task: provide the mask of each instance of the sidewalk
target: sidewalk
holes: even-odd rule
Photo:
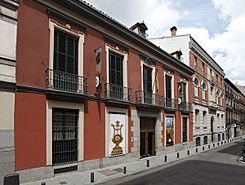
[[[241,139],[245,137],[239,137],[231,141],[227,140],[209,144],[189,149],[167,154],[163,156],[155,156],[141,159],[137,161],[130,163],[122,164],[94,170],[89,171],[77,172],[73,172],[62,174],[57,175],[53,178],[48,179],[29,183],[25,183],[21,185],[41,185],[42,182],[44,182],[48,185],[76,185],[99,184],[105,184],[111,180],[120,178],[131,175],[140,173],[152,169],[152,170],[157,167],[164,166],[172,162],[187,158],[196,154],[200,153],[222,146]],[[91,172],[95,173],[94,174],[94,183],[91,183]],[[126,168],[126,174],[122,173],[125,166]],[[147,167],[147,160],[149,163],[149,167]]]

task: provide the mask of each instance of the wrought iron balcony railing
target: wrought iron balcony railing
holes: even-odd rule
[[[182,103],[178,105],[179,109],[185,111],[192,111],[192,104],[187,102],[182,102]]]
[[[87,78],[74,74],[61,71],[49,69],[48,68],[45,72],[45,78],[47,90],[48,89],[54,90],[58,91],[74,93],[79,94],[87,94]]]
[[[178,107],[178,101],[176,99],[172,99],[166,98],[165,101],[165,108],[168,109],[177,109]]]
[[[150,92],[138,91],[136,91],[136,103],[139,104],[154,105],[152,106],[164,107],[164,97]]]
[[[106,84],[105,85],[105,98],[109,99],[125,101],[126,102],[131,102],[131,93],[132,89],[127,87],[124,87],[120,85],[108,83]]]

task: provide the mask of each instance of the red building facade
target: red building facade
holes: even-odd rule
[[[83,170],[102,167],[130,161],[148,156],[159,155],[192,146],[193,130],[192,110],[191,105],[193,101],[193,86],[191,77],[194,71],[141,36],[83,2],[66,0],[54,1],[37,0],[39,1],[20,0],[17,37],[16,81],[15,116],[15,131],[16,171],[20,172],[23,181],[38,179],[40,175],[47,178],[63,170]],[[37,174],[29,177],[28,173]]]

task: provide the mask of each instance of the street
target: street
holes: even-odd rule
[[[245,164],[237,161],[245,140],[240,140],[242,141],[237,141],[232,144],[229,144],[204,153],[202,153],[192,157],[188,160],[182,162],[175,165],[156,172],[138,177],[135,179],[131,178],[128,182],[127,179],[123,179],[123,183],[119,185],[245,185]]]

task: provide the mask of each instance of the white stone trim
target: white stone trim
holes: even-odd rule
[[[54,30],[55,28],[59,30],[63,31],[70,34],[79,39],[78,42],[78,75],[81,76],[83,75],[83,71],[84,55],[84,33],[79,31],[80,32],[71,29],[69,25],[65,26],[62,25],[58,23],[51,19],[49,19],[50,40],[50,44],[49,59],[49,69],[53,69],[53,62],[54,44]]]
[[[112,112],[118,113],[122,113],[126,115],[126,119],[125,128],[126,133],[125,146],[126,144],[125,152],[127,155],[128,151],[128,123],[129,125],[128,118],[128,109],[119,108],[109,107],[105,107],[105,157],[109,157],[111,155],[108,152],[109,145],[108,140],[108,135],[109,129],[108,124],[110,124],[109,121],[109,113]]]
[[[175,82],[174,84],[175,81],[174,74],[172,74],[169,72],[166,73],[164,70],[164,95],[166,99],[166,75],[167,75],[172,77],[172,83],[171,81],[172,85],[172,91],[171,98],[174,99],[175,85],[174,87]]]
[[[185,142],[184,143],[188,143],[189,141],[189,116],[185,115],[182,115],[181,118],[181,143],[183,143],[183,123],[183,117],[186,117],[187,119],[187,141]]]
[[[107,78],[106,82],[109,83],[109,52],[110,50],[120,55],[123,55],[123,85],[124,87],[128,87],[127,74],[127,69],[128,57],[128,53],[119,49],[118,47],[114,48],[107,44],[105,44],[106,60],[106,66]]]
[[[155,93],[156,91],[156,75],[155,77],[156,73],[156,69],[155,65],[150,65],[145,62],[146,61],[141,60],[140,62],[142,63],[140,63],[141,67],[141,80],[142,78],[141,83],[141,90],[144,91],[143,86],[144,77],[143,76],[143,67],[144,65],[152,69],[152,92]]]
[[[78,123],[78,161],[80,161],[84,160],[84,106],[83,104],[75,103],[61,102],[57,101],[47,100],[46,103],[46,165],[52,165],[52,109],[55,108],[75,109],[79,110]]]

